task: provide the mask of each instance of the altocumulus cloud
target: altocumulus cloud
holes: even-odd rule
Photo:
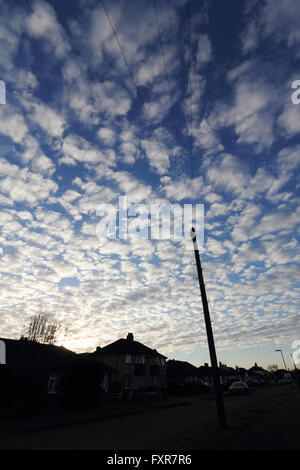
[[[139,339],[169,355],[206,346],[192,251],[185,251],[181,242],[141,240],[100,240],[96,237],[97,207],[102,203],[117,204],[119,195],[127,195],[129,203],[205,203],[205,242],[202,255],[218,349],[253,348],[270,342],[291,341],[299,323],[297,300],[299,291],[299,138],[300,106],[292,105],[290,85],[295,78],[295,63],[300,61],[299,1],[286,1],[243,2],[238,13],[224,17],[221,3],[191,2],[191,38],[187,37],[187,1],[160,2],[158,15],[164,49],[162,54],[152,2],[115,1],[108,5],[109,13],[130,68],[130,74],[103,8],[92,2],[73,2],[72,9],[63,9],[59,2],[35,1],[22,5],[16,1],[0,3],[3,14],[0,20],[1,43],[0,76],[7,83],[7,104],[0,106],[1,159],[0,163],[1,247],[0,257],[2,336],[18,337],[26,318],[42,307],[69,326],[68,346],[81,352],[113,340],[133,330]],[[229,38],[228,46],[221,49],[224,30]]]

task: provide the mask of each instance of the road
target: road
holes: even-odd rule
[[[116,450],[171,449],[178,438],[186,433],[198,432],[201,427],[217,423],[216,405],[214,400],[205,400],[200,397],[191,397],[190,404],[178,407],[163,409],[158,409],[134,415],[113,418],[90,423],[74,425],[57,429],[26,433],[22,435],[6,437],[0,440],[0,449],[35,449],[52,450],[56,449],[71,450]],[[229,422],[231,416],[244,411],[250,406],[261,403],[283,392],[283,387],[273,387],[260,389],[252,392],[249,396],[230,396],[225,398],[225,407]]]

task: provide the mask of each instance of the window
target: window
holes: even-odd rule
[[[131,376],[129,375],[124,375],[123,378],[123,390],[130,389],[131,381]]]
[[[145,356],[141,355],[137,356],[135,358],[135,364],[145,364]]]
[[[109,379],[108,374],[105,374],[105,375],[102,382],[100,386],[101,386],[102,390],[106,391],[107,393],[108,389],[108,385]]]
[[[61,374],[57,373],[51,373],[49,378],[48,385],[48,393],[50,394],[61,393]]]
[[[160,361],[159,357],[151,357],[150,364],[153,365],[160,365]]]
[[[125,364],[131,364],[131,355],[126,355],[125,358]]]
[[[161,366],[165,366],[166,364],[165,358],[161,358]]]

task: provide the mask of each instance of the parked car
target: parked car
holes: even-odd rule
[[[242,395],[247,394],[250,392],[250,388],[249,387],[245,382],[240,381],[238,382],[233,382],[231,386],[229,388],[229,393],[233,395],[234,394],[240,394]]]
[[[291,376],[287,376],[282,378],[281,377],[278,381],[278,384],[283,384],[292,383],[293,381],[292,377]]]

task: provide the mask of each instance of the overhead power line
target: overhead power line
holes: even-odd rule
[[[169,97],[170,101],[170,107],[173,120],[174,127],[176,140],[178,145],[180,146],[179,139],[179,135],[178,130],[177,123],[174,110],[174,104],[171,93],[169,76],[166,63],[164,48],[161,32],[158,16],[158,12],[156,6],[155,0],[153,0],[153,7],[155,15],[159,38],[161,51],[164,65],[165,76],[167,84]]]
[[[112,22],[106,6],[104,0],[101,0],[102,5],[111,27],[111,28],[116,40],[121,53],[129,74],[131,80],[136,90],[137,96],[140,101],[145,115],[149,123],[154,137],[158,145],[161,152],[168,158],[168,156],[163,148],[161,143],[155,132],[155,127],[153,123],[142,96],[138,88],[138,86],[133,73],[131,69],[127,59],[123,48],[121,44],[115,28]]]
[[[157,27],[160,45],[161,51],[164,67],[164,73],[167,84],[169,98],[170,102],[170,106],[175,134],[175,138],[178,146],[182,148],[180,142],[177,121],[175,114],[174,106],[174,102],[172,98],[170,82],[169,75],[167,68],[166,61],[165,51],[159,20],[158,7],[158,1],[152,0],[153,6]],[[188,177],[185,170],[184,160],[181,154],[179,159],[181,166],[182,170],[182,174],[186,176],[184,178],[185,180],[185,184],[187,184],[187,179]]]
[[[192,136],[193,128],[193,123],[192,100],[192,68],[191,45],[191,19],[190,4],[190,0],[187,3],[187,18],[188,40],[188,50],[189,72],[189,97],[190,119],[190,150],[191,172],[191,182],[192,200],[193,203],[194,195],[193,185],[194,173],[193,150],[193,134]]]

